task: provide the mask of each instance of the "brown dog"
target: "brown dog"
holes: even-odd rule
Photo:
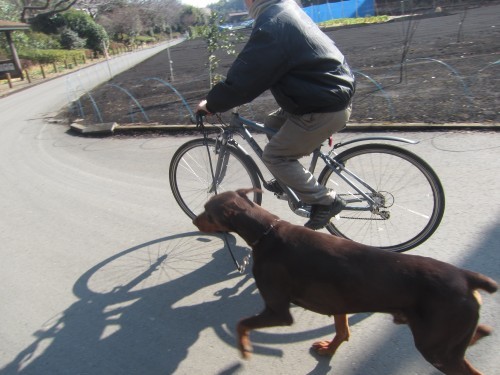
[[[380,312],[393,314],[395,323],[410,325],[416,347],[428,362],[446,374],[479,374],[464,357],[467,347],[492,332],[488,326],[478,325],[480,302],[479,288],[493,294],[497,289],[497,283],[486,276],[458,268],[430,258],[389,252],[370,247],[283,221],[249,200],[246,195],[250,190],[239,190],[235,192],[226,192],[212,197],[205,206],[205,211],[192,221],[202,232],[237,232],[253,249],[253,274],[260,293],[265,302],[265,309],[258,315],[241,320],[237,327],[239,348],[244,358],[248,358],[251,350],[249,332],[254,329],[274,326],[291,325],[293,320],[289,310],[290,302],[319,314],[334,315],[336,334],[332,341],[321,341],[313,344],[313,348],[320,354],[333,355],[341,343],[349,339],[349,328],[346,314],[365,312]]]

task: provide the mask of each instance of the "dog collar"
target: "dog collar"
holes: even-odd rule
[[[252,247],[258,244],[262,239],[264,237],[270,233],[275,227],[276,224],[281,221],[279,218],[277,219],[275,219],[263,233],[257,240],[252,243],[251,244]]]

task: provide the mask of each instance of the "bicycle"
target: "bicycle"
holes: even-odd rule
[[[322,152],[320,146],[312,153],[308,171],[314,174],[319,158],[326,164],[317,178],[319,183],[336,191],[347,203],[346,208],[332,219],[326,228],[331,234],[394,252],[405,252],[424,242],[435,232],[444,214],[445,202],[444,190],[437,175],[423,159],[408,150],[386,143],[370,143],[374,141],[386,141],[417,145],[418,141],[392,136],[368,136],[334,144],[329,141],[330,151]],[[214,193],[251,187],[271,191],[279,199],[286,201],[292,212],[301,217],[309,217],[311,207],[300,200],[292,189],[275,179],[266,180],[256,162],[235,139],[234,135],[240,135],[261,160],[263,150],[251,134],[250,130],[272,136],[273,131],[261,124],[240,116],[237,110],[233,110],[229,124],[225,123],[218,117],[220,124],[215,125],[216,135],[211,137],[205,129],[203,138],[191,140],[181,145],[173,155],[169,170],[170,185],[175,199],[183,211],[191,218],[202,212],[204,204]],[[262,204],[262,193],[256,190],[248,197],[257,204]],[[357,145],[338,153],[338,149],[358,142],[370,142]],[[204,128],[202,119],[198,126]]]

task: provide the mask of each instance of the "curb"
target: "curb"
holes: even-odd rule
[[[424,123],[353,123],[347,125],[346,130],[394,130],[426,130],[430,131],[435,130],[461,130],[465,129],[474,130],[494,130],[492,131],[500,130],[500,123],[444,123],[440,124]]]
[[[448,130],[473,130],[477,131],[482,130],[495,131],[500,130],[500,123],[445,123],[441,124],[419,123],[350,123],[342,130],[343,132],[356,131],[425,131]],[[138,123],[123,125],[115,123],[90,124],[86,125],[79,122],[70,123],[70,129],[75,132],[84,135],[111,135],[115,133],[122,133],[144,131],[166,132],[189,131],[193,131],[199,129],[194,125],[168,125],[155,123],[147,124]],[[208,129],[215,129],[218,127],[211,125],[204,125]]]

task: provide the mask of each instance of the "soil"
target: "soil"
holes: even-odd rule
[[[407,16],[382,24],[325,29],[324,32],[334,40],[346,57],[357,78],[357,89],[353,104],[351,122],[446,123],[454,122],[490,123],[499,121],[500,85],[500,4],[492,1],[492,5],[421,15]],[[191,124],[191,117],[186,105],[193,110],[209,89],[206,43],[201,39],[188,40],[157,55],[114,78],[111,83],[126,89],[135,100],[114,86],[103,85],[90,92],[96,106],[82,97],[84,113],[91,114],[84,119],[87,123],[96,121],[96,107],[105,122],[117,122],[122,125],[129,123],[145,122],[165,124]],[[241,108],[242,114],[259,121],[278,106],[269,92],[265,92],[251,103]],[[236,57],[220,52],[218,72],[223,76]],[[243,40],[235,46],[239,52],[251,31],[243,30]],[[172,60],[173,78],[171,75],[168,52]],[[405,63],[401,64],[408,39]],[[80,117],[82,113],[75,113],[74,117]]]

